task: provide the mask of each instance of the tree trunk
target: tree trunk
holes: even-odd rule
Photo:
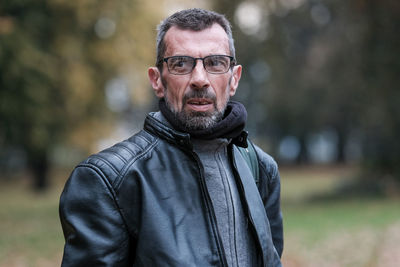
[[[29,157],[29,164],[30,168],[33,178],[33,186],[34,190],[39,191],[43,191],[47,188],[48,184],[48,180],[47,178],[49,166],[47,152],[43,151],[42,151],[38,153],[33,153]]]

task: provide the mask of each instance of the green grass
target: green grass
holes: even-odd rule
[[[373,197],[340,197],[336,190],[338,186],[355,176],[356,168],[321,168],[293,169],[281,170],[282,184],[282,210],[284,218],[285,246],[283,260],[286,266],[366,266],[370,267],[377,266],[398,266],[399,257],[395,256],[400,249],[400,220],[399,199],[389,199]]]
[[[283,258],[284,267],[341,266],[384,267],[399,266],[400,259],[397,255],[400,250],[400,220],[399,199],[369,198],[323,198],[335,190],[336,186],[349,179],[353,176],[355,169],[351,168],[326,167],[312,168],[281,169],[282,185],[282,209],[284,217],[285,246]],[[39,194],[32,192],[26,180],[22,179],[0,184],[0,267],[10,267],[17,266],[35,267],[60,266],[64,241],[58,215],[58,203],[63,184],[68,174],[68,172],[56,174],[56,181],[46,194]]]
[[[0,187],[0,216],[1,220],[0,225],[0,266],[59,266],[63,245],[63,238],[58,216],[58,200],[60,192],[60,187],[54,187],[47,192],[41,194],[33,192],[24,181],[18,181],[14,183],[3,183]]]
[[[326,238],[331,232],[345,230],[352,231],[357,230],[361,227],[367,227],[373,229],[377,229],[386,227],[396,222],[400,221],[400,217],[399,204],[391,200],[364,200],[339,201],[324,203],[324,202],[288,204],[282,206],[284,216],[285,232],[289,235],[298,232],[304,232],[310,240],[304,240],[308,243],[317,241]]]

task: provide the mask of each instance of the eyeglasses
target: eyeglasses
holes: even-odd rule
[[[171,74],[180,75],[188,74],[192,72],[196,65],[198,60],[202,60],[204,68],[208,73],[217,74],[222,74],[228,72],[229,68],[235,65],[235,61],[232,56],[222,55],[211,55],[203,58],[195,58],[188,56],[173,56],[164,58],[163,61],[167,63],[167,68]]]

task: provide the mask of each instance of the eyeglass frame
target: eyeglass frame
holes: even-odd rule
[[[225,55],[221,55],[217,54],[219,55],[211,55],[204,57],[200,57],[196,58],[194,57],[183,55],[185,56],[178,56],[180,55],[174,56],[166,57],[162,59],[162,62],[165,62],[167,66],[168,72],[174,75],[185,75],[191,73],[194,69],[196,67],[197,63],[198,60],[202,60],[203,66],[203,67],[208,73],[213,74],[223,74],[228,72],[232,67],[236,65],[236,60],[233,56]],[[180,57],[185,57],[193,59],[193,65],[190,71],[186,73],[178,74],[180,73],[172,73],[169,68],[168,63],[168,59],[173,58],[178,58]],[[207,58],[212,57],[214,56],[221,56],[229,58],[230,60],[229,66],[225,72],[212,72],[208,71],[204,63],[204,60]]]

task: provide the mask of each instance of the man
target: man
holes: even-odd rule
[[[241,75],[242,67],[236,64],[234,46],[229,22],[220,14],[200,9],[188,9],[174,14],[162,22],[158,29],[156,67],[149,68],[148,75],[156,96],[160,98],[160,112],[150,113],[145,120],[144,129],[130,138],[90,157],[75,168],[66,185],[60,201],[60,216],[66,241],[62,266],[281,266],[280,259],[283,247],[282,221],[280,211],[280,181],[276,163],[259,148],[255,148],[259,169],[258,178],[254,177],[251,167],[239,151],[239,147],[248,147],[247,134],[243,131],[247,114],[242,104],[228,99],[235,94]]]

